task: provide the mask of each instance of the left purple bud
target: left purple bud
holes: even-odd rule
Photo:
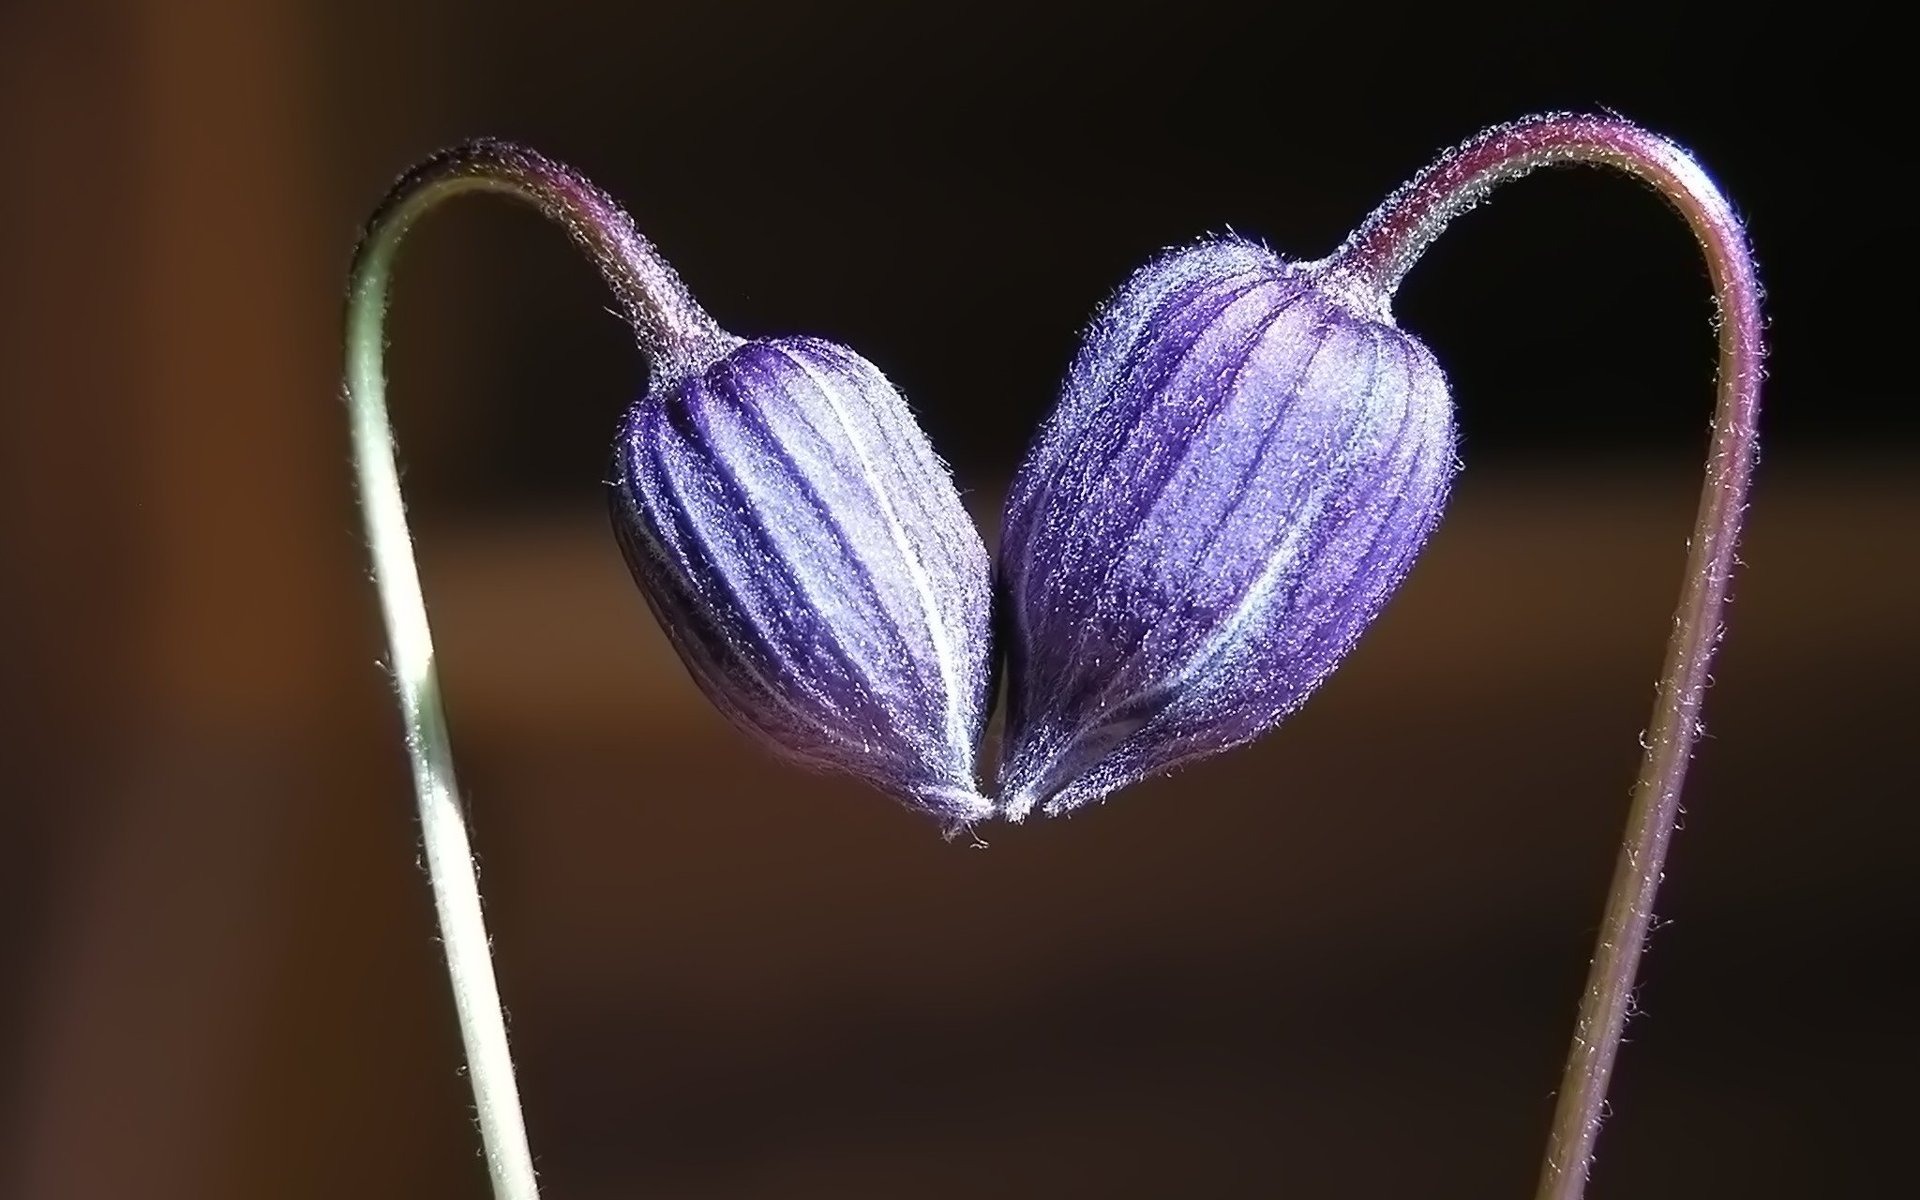
[[[653,387],[628,410],[617,437],[611,503],[614,529],[633,575],[698,686],[733,722],[777,753],[802,765],[848,772],[951,825],[983,819],[992,807],[978,792],[974,761],[990,701],[990,561],[972,519],[902,396],[872,364],[846,348],[810,338],[717,342],[703,360],[658,372]]]
[[[402,178],[376,213],[356,264],[351,394],[380,423],[379,327],[392,248],[421,213],[462,192],[497,192],[528,203],[566,229],[606,278],[652,369],[648,390],[627,412],[617,439],[610,500],[615,531],[631,571],[698,686],[737,725],[789,760],[853,773],[953,826],[990,815],[974,773],[991,672],[990,561],[970,517],[902,397],[873,365],[845,348],[806,338],[744,341],[721,330],[618,202],[570,168],[524,147],[483,139],[436,154]],[[424,626],[424,615],[400,614],[403,633]],[[397,513],[397,488],[380,489]],[[404,526],[396,523],[388,539],[404,542]]]

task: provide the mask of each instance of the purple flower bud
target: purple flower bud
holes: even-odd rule
[[[612,506],[615,530],[632,573],[697,684],[729,718],[784,757],[814,767],[845,770],[950,823],[978,820],[991,812],[977,789],[974,760],[987,709],[990,668],[990,564],[979,534],[904,399],[872,364],[837,344],[801,338],[728,343],[709,365],[664,376],[628,411],[617,440]]]
[[[1068,375],[1062,399],[1016,475],[1005,515],[999,582],[1008,623],[1012,697],[999,783],[1003,812],[1018,821],[1037,805],[1056,816],[1146,776],[1251,740],[1294,711],[1350,649],[1404,575],[1440,514],[1454,467],[1454,430],[1447,384],[1431,353],[1355,289],[1245,241],[1229,238],[1170,253],[1136,273],[1100,314]]]

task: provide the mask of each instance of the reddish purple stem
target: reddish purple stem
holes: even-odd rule
[[[420,162],[397,181],[369,220],[359,253],[364,257],[375,245],[374,230],[396,241],[417,218],[447,196],[470,191],[494,192],[520,200],[560,225],[603,273],[653,370],[668,375],[679,374],[717,355],[714,348],[734,342],[690,296],[677,274],[636,227],[627,212],[608,195],[568,166],[513,143],[481,139],[450,147]]]
[[[1531,118],[1487,131],[1439,158],[1378,208],[1329,261],[1327,268],[1356,293],[1371,293],[1384,311],[1399,281],[1451,219],[1479,203],[1495,186],[1545,165],[1588,162],[1617,168],[1653,187],[1687,221],[1705,254],[1718,307],[1719,360],[1718,397],[1702,495],[1641,769],[1562,1083],[1537,1196],[1541,1200],[1578,1200],[1583,1195],[1607,1091],[1679,806],[1714,651],[1723,633],[1723,615],[1757,449],[1763,351],[1761,291],[1744,231],[1725,194],[1685,150],[1663,137],[1611,116],[1557,114]]]

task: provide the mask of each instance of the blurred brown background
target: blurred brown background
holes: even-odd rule
[[[1900,1180],[1913,1109],[1914,668],[1920,666],[1913,393],[1900,285],[1912,251],[1869,224],[1896,112],[1869,93],[1894,42],[1868,26],[1739,30],[1455,11],[1422,23],[1237,5],[530,7],[499,0],[0,3],[0,542],[9,584],[0,595],[0,1197],[475,1197],[485,1195],[352,503],[336,377],[339,295],[358,220],[410,159],[475,132],[519,137],[574,162],[622,197],[722,321],[744,332],[812,331],[852,342],[904,385],[992,529],[995,497],[1094,303],[1154,247],[1229,226],[1316,255],[1440,144],[1527,109],[1608,103],[1693,145],[1746,206],[1774,299],[1770,443],[1703,751],[1601,1152],[1595,1197],[1884,1196]],[[1528,182],[1442,240],[1400,306],[1454,373],[1470,470],[1422,567],[1347,668],[1280,735],[1076,818],[952,844],[880,799],[749,754],[682,676],[605,536],[598,492],[613,416],[643,378],[588,269],[526,213],[476,201],[418,234],[401,271],[392,371],[401,442],[535,1146],[550,1196],[1522,1196],[1528,1194],[1646,715],[1695,490],[1712,361],[1702,274],[1679,226],[1620,182],[1578,172]]]

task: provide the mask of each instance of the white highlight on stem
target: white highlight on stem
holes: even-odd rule
[[[352,448],[374,576],[389,639],[393,671],[413,772],[424,850],[495,1200],[537,1200],[537,1186],[516,1085],[468,837],[455,779],[427,617],[399,484],[392,430],[384,397],[384,320],[393,261],[398,245],[415,220],[444,200],[470,191],[497,194],[528,204],[563,227],[602,272],[656,372],[681,373],[722,352],[731,340],[693,300],[675,274],[617,203],[570,168],[515,145],[479,140],[454,147],[424,161],[393,187],[368,226],[351,268],[345,333],[345,395],[352,431]]]
[[[536,1200],[538,1189],[518,1094],[471,851],[452,766],[449,738],[439,696],[430,630],[399,484],[393,437],[384,397],[383,322],[393,252],[421,204],[396,207],[371,232],[356,265],[348,301],[345,387],[352,432],[352,448],[374,576],[391,648],[393,677],[403,716],[418,806],[422,841],[476,1108],[477,1121],[496,1200]]]

